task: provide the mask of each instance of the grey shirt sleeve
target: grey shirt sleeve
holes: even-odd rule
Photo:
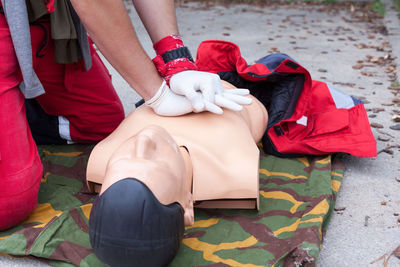
[[[33,69],[31,41],[27,10],[26,7],[25,0],[1,0],[6,18],[8,24],[14,48],[23,77],[23,82],[19,85],[20,89],[26,98],[33,98],[42,94],[45,92],[43,87]]]

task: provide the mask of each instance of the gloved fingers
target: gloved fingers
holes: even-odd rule
[[[189,99],[191,101],[194,112],[199,112],[204,111],[205,107],[204,101],[201,94],[196,92],[194,92],[194,96]]]
[[[201,84],[198,89],[201,93],[202,94],[202,98],[207,101],[213,103],[215,100],[215,93],[214,89],[213,89],[211,84]]]
[[[221,94],[226,90],[223,87],[222,83],[219,76],[217,74],[213,74],[213,76],[212,77],[215,90],[215,94]]]
[[[213,113],[218,114],[222,114],[223,112],[223,110],[219,107],[213,103],[206,100],[204,100],[205,107],[205,111],[206,110]]]
[[[252,103],[252,99],[249,97],[244,96],[235,94],[231,94],[230,92],[225,92],[223,95],[225,98],[230,100],[238,104],[243,105],[248,105]]]
[[[194,89],[202,94],[202,98],[208,101],[213,103],[215,100],[215,92],[216,94],[215,88],[216,90],[215,85],[212,81],[208,80],[204,80],[200,82],[199,82],[195,88]],[[204,78],[206,78],[205,76]]]
[[[247,89],[241,88],[237,88],[235,89],[224,89],[224,92],[233,94],[238,95],[243,95],[241,96],[249,95],[250,91]]]
[[[164,98],[162,101],[155,110],[156,113],[163,116],[178,116],[183,115],[189,113],[193,111],[192,103],[184,96],[178,95],[172,92],[173,91],[167,91]]]
[[[219,106],[220,107],[222,107],[236,111],[238,111],[242,110],[242,106],[229,99],[225,97],[220,95],[216,95],[215,98],[215,104]]]
[[[163,81],[162,85],[154,96],[150,99],[145,102],[147,105],[153,109],[156,114],[163,116],[178,116],[189,113],[193,111],[192,103],[184,96],[176,94],[170,90],[165,81]]]
[[[195,84],[197,85],[194,90],[201,91],[203,98],[210,102],[214,103],[216,94],[222,94],[224,91],[221,81],[218,75],[216,74],[204,72],[198,72],[199,76],[199,82]]]

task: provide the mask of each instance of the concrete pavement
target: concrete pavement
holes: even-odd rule
[[[239,45],[245,59],[250,64],[267,54],[280,51],[289,55],[309,70],[314,79],[331,83],[345,92],[359,98],[365,102],[376,139],[379,153],[376,158],[357,158],[349,156],[345,157],[346,170],[336,204],[336,210],[327,231],[317,266],[383,266],[383,260],[371,264],[371,262],[400,245],[400,130],[390,129],[399,124],[393,121],[392,117],[400,112],[400,98],[398,79],[396,73],[400,65],[400,23],[394,10],[389,9],[384,19],[377,18],[359,4],[342,3],[333,5],[287,4],[273,3],[265,6],[253,5],[209,5],[206,0],[202,3],[178,1],[177,13],[181,34],[195,57],[197,46],[204,40],[215,39],[231,41]],[[112,68],[108,65],[113,75],[114,83],[123,102],[127,114],[133,109],[133,105],[139,98]],[[150,56],[154,56],[151,43],[132,6],[126,4],[139,37]],[[0,266],[46,266],[39,262],[7,258],[0,256]],[[400,260],[392,256],[387,266],[400,266]],[[390,4],[390,0],[384,0],[386,4]]]

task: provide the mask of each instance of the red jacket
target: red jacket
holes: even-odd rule
[[[362,102],[323,82],[312,80],[308,71],[288,56],[280,53],[272,54],[262,58],[249,67],[242,57],[238,46],[232,43],[224,41],[206,41],[201,43],[198,49],[196,63],[200,70],[219,74],[221,78],[233,84],[238,87],[250,89],[251,94],[261,101],[268,110],[269,118],[267,129],[262,139],[264,151],[271,154],[283,157],[288,157],[304,155],[320,155],[338,152],[343,152],[358,156],[368,157],[376,156],[376,142],[372,134],[366,111]]]

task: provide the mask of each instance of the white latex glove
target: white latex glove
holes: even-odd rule
[[[223,88],[219,76],[216,74],[205,72],[188,70],[180,72],[172,76],[170,80],[170,86],[172,91],[177,94],[182,95],[191,101],[194,112],[200,112],[206,110],[219,114],[223,114],[221,107],[237,111],[242,109],[242,105],[249,104],[253,101],[245,95],[249,95],[249,90],[245,89],[231,89],[227,90]]]
[[[150,106],[158,115],[165,116],[178,116],[192,112],[193,108],[191,103],[186,97],[173,93],[164,80],[159,89],[153,97],[144,103]]]
[[[164,116],[178,116],[189,113],[194,111],[192,104],[185,96],[175,94],[168,86],[164,80],[159,89],[153,97],[145,102],[149,106],[159,115]],[[203,100],[204,106],[199,112],[207,110],[208,111],[219,114],[222,114],[222,110],[216,106],[205,100]],[[196,97],[202,98],[200,93],[195,93],[199,96]]]

